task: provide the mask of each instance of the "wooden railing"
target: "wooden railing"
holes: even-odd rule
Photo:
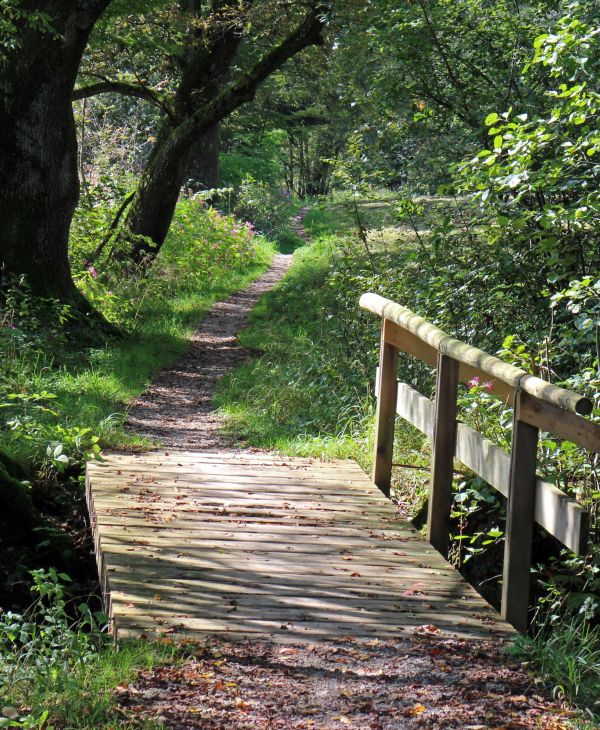
[[[553,385],[495,357],[455,339],[407,308],[374,294],[364,294],[360,300],[360,307],[382,318],[381,341],[377,388],[377,404],[373,480],[385,494],[390,495],[395,419],[398,414],[433,440],[427,531],[428,539],[437,550],[447,557],[455,457],[508,499],[502,590],[502,616],[520,631],[526,630],[528,622],[531,552],[534,520],[574,553],[586,552],[588,532],[588,515],[582,507],[552,484],[539,478],[536,472],[538,437],[540,429],[594,451],[600,451],[600,425],[582,417],[592,412],[593,402],[575,393]],[[457,421],[458,384],[476,377],[492,382],[491,393],[514,408],[510,456],[476,431]],[[402,351],[438,368],[434,402],[397,379],[398,351]]]

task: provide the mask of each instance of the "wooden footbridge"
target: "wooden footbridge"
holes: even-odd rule
[[[526,627],[532,526],[535,520],[575,552],[586,549],[587,514],[556,487],[537,478],[535,465],[538,427],[597,450],[600,445],[600,427],[577,413],[589,412],[591,404],[580,396],[550,385],[480,351],[453,340],[406,309],[373,295],[365,296],[362,305],[382,318],[377,425],[373,481],[355,463],[280,457],[269,453],[156,451],[140,454],[111,454],[87,467],[87,493],[101,582],[114,633],[119,638],[161,635],[251,637],[268,637],[283,641],[353,638],[392,638],[414,630],[478,638],[508,636],[514,631],[446,561],[453,461],[456,457],[509,498],[503,593],[503,617],[519,629]],[[393,426],[397,412],[434,439],[427,542],[397,514],[385,493],[389,492],[393,444]],[[513,449],[510,456],[456,420],[457,384],[479,374],[496,383],[495,393],[515,404]],[[399,349],[438,366],[437,398],[433,403],[396,379],[396,362]]]

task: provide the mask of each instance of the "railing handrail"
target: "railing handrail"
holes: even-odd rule
[[[452,502],[453,461],[458,458],[508,498],[502,592],[502,616],[522,631],[527,627],[531,553],[533,526],[535,520],[574,552],[586,550],[589,518],[581,506],[553,485],[538,478],[536,468],[539,431],[545,431],[600,453],[600,424],[579,415],[592,413],[593,404],[588,398],[546,382],[477,348],[455,339],[409,309],[376,294],[368,293],[360,298],[360,307],[381,317],[381,339],[377,391],[376,428],[372,479],[386,495],[390,495],[396,415],[400,415],[433,439],[427,536],[433,546],[446,556],[449,543],[449,520]],[[513,407],[513,425],[510,457],[477,432],[457,421],[459,382],[469,382],[475,375],[493,379],[492,393]],[[397,379],[398,354],[400,350],[438,368],[434,403]]]
[[[499,380],[512,387],[523,391],[543,401],[581,415],[589,415],[593,409],[593,404],[591,400],[574,392],[552,384],[528,373],[524,370],[493,356],[478,348],[467,344],[447,334],[442,330],[408,308],[373,293],[366,293],[360,297],[360,306],[364,309],[404,328],[428,345],[462,363],[480,369],[491,377]]]

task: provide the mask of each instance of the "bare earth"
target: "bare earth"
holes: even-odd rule
[[[568,716],[540,690],[520,665],[508,660],[502,642],[464,641],[447,637],[434,625],[424,625],[394,640],[340,640],[306,645],[247,641],[208,640],[185,647],[189,655],[181,663],[144,672],[132,683],[118,687],[116,700],[126,722],[153,720],[164,728],[220,730],[315,729],[393,730],[407,728],[483,730],[487,728],[564,728]],[[256,301],[282,277],[291,264],[292,256],[278,255],[269,271],[250,287],[214,307],[192,339],[190,349],[174,367],[164,371],[134,405],[129,416],[129,428],[161,442],[170,449],[202,450],[231,448],[231,443],[219,432],[220,420],[210,407],[216,381],[246,358],[236,339]]]
[[[128,425],[131,430],[160,442],[171,449],[198,450],[230,448],[232,443],[220,433],[221,420],[212,409],[211,402],[217,381],[245,360],[248,355],[239,344],[237,335],[246,324],[248,315],[259,297],[274,286],[291,266],[293,256],[279,254],[274,257],[270,269],[246,289],[215,305],[190,340],[190,347],[183,357],[172,367],[163,371],[143,395],[135,401],[129,413]]]

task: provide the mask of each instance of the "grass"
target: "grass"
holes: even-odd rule
[[[186,349],[189,336],[214,303],[243,288],[267,269],[275,248],[266,239],[254,238],[255,257],[222,267],[210,281],[188,276],[177,260],[177,248],[191,243],[172,238],[170,243],[176,258],[167,265],[157,262],[171,279],[167,287],[160,277],[155,296],[140,297],[136,312],[131,308],[118,322],[123,336],[90,344],[60,334],[60,328],[38,324],[36,314],[30,308],[25,327],[20,323],[12,330],[23,346],[10,348],[0,386],[0,401],[5,419],[16,419],[13,427],[0,430],[0,450],[28,463],[32,480],[31,493],[46,523],[61,537],[49,545],[40,532],[39,544],[23,545],[0,516],[0,602],[6,608],[27,605],[33,567],[58,565],[75,579],[64,593],[76,595],[94,590],[95,567],[89,557],[89,544],[74,550],[71,540],[80,545],[84,522],[79,512],[85,509],[80,478],[82,463],[98,438],[101,447],[144,448],[150,445],[147,440],[126,432],[123,427],[127,407],[159,369],[174,361]],[[18,719],[0,718],[0,727],[124,728],[141,726],[115,712],[114,688],[130,681],[141,670],[178,659],[174,646],[145,642],[117,646],[100,640],[95,629],[89,634],[72,623],[75,609],[59,610],[51,621],[56,640],[50,650],[42,638],[48,634],[47,618],[36,619],[30,630],[11,639],[12,629],[3,632],[2,617],[11,617],[0,610],[0,709],[12,707]],[[61,441],[68,464],[48,456],[47,447],[53,451]],[[9,687],[13,668],[24,677]],[[70,662],[66,658],[67,646],[73,647]],[[31,304],[25,295],[24,307]]]
[[[3,708],[11,708],[19,718],[21,725],[10,725],[0,719],[0,727],[59,727],[63,730],[80,729],[93,730],[112,727],[127,728],[149,728],[160,727],[151,721],[141,725],[132,718],[127,718],[116,708],[115,693],[119,687],[125,688],[143,671],[151,671],[157,667],[181,661],[182,654],[176,645],[154,642],[125,642],[118,645],[108,642],[94,654],[70,667],[54,667],[45,671],[38,671],[30,681],[21,682],[3,697]],[[62,675],[59,683],[55,677],[58,671]],[[39,661],[45,661],[45,656],[38,656]]]
[[[585,710],[585,715],[594,723],[600,720],[600,626],[593,627],[581,616],[572,616],[564,619],[557,625],[549,627],[544,626],[535,636],[519,636],[510,651],[515,655],[529,663],[556,697]],[[596,723],[589,727],[599,727]]]
[[[374,411],[373,385],[378,349],[379,322],[360,313],[357,300],[362,291],[355,288],[346,293],[334,273],[345,265],[348,219],[341,220],[337,209],[322,204],[311,208],[305,218],[305,228],[312,232],[312,244],[296,252],[294,264],[282,282],[261,300],[251,315],[249,328],[241,332],[240,339],[244,346],[261,354],[237,369],[219,383],[215,401],[225,419],[225,430],[243,445],[274,449],[289,455],[355,459],[368,471],[371,467]],[[424,438],[406,423],[398,428],[396,456],[403,463],[426,464],[427,456],[422,453]],[[403,479],[401,501],[420,501],[427,473],[411,469],[407,478]]]
[[[329,237],[323,237],[312,245],[298,250],[293,267],[285,278],[275,289],[260,300],[251,317],[251,326],[239,335],[243,346],[264,353],[261,357],[243,365],[220,383],[215,402],[226,418],[227,430],[241,441],[253,445],[277,449],[289,454],[346,458],[367,451],[365,422],[371,417],[371,405],[356,386],[357,382],[344,381],[336,366],[335,357],[341,352],[335,324],[330,317],[331,298],[327,283],[327,277],[336,246]]]
[[[144,447],[149,444],[145,439],[125,432],[122,427],[127,406],[142,391],[154,375],[184,352],[190,335],[215,302],[224,299],[234,291],[245,287],[268,268],[274,249],[268,241],[259,239],[253,263],[241,267],[234,267],[222,272],[203,288],[184,284],[173,291],[172,296],[148,300],[140,309],[136,320],[129,324],[122,338],[109,340],[91,348],[82,348],[78,342],[70,342],[67,350],[56,354],[56,358],[35,356],[26,360],[20,355],[10,368],[10,373],[2,388],[3,392],[40,393],[47,391],[57,396],[54,407],[59,413],[58,418],[40,414],[39,418],[50,422],[58,420],[66,427],[90,428],[100,439],[104,447]],[[0,437],[0,447],[17,457],[31,459],[34,452],[43,455],[46,437],[18,439],[15,432],[3,431]]]
[[[150,671],[157,667],[173,663],[181,660],[181,655],[175,646],[146,641],[125,643],[106,647],[88,663],[80,667],[72,680],[71,685],[58,695],[52,684],[36,687],[35,694],[36,707],[50,709],[49,722],[57,724],[64,730],[75,728],[90,730],[105,727],[140,728],[139,722],[124,717],[115,707],[114,693],[119,686],[126,687],[141,671]],[[147,721],[141,728],[159,728],[158,724]]]
[[[360,316],[357,305],[358,295],[374,281],[364,277],[365,263],[364,250],[347,242],[351,223],[339,204],[331,209],[323,205],[313,207],[305,219],[306,229],[312,231],[313,244],[297,252],[293,267],[277,288],[260,301],[251,318],[251,327],[240,336],[244,345],[257,351],[257,357],[220,382],[216,400],[226,420],[226,429],[245,445],[275,449],[290,455],[305,455],[323,458],[354,458],[368,471],[371,460],[374,404],[372,390],[378,345],[378,324]],[[593,719],[598,715],[600,679],[600,630],[582,622],[564,621],[555,626],[550,634],[521,638],[518,651],[556,696],[587,710]],[[420,515],[428,490],[429,442],[407,424],[397,423],[394,461],[418,468],[395,470],[394,497],[408,517]],[[403,270],[405,253],[414,250],[414,238],[395,227],[385,229],[381,245],[374,247],[375,264]],[[400,377],[429,395],[430,372],[411,370],[403,360]],[[593,727],[597,719],[576,720],[577,727]],[[377,240],[377,229],[369,233],[371,242]],[[378,214],[370,220],[376,224],[384,220]]]

